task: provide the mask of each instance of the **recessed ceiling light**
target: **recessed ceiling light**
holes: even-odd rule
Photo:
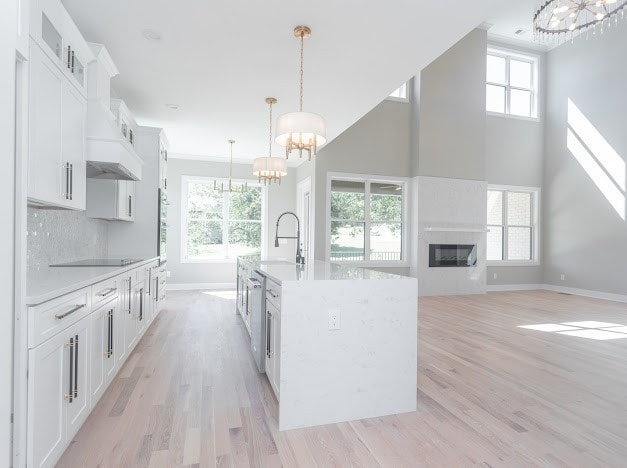
[[[165,104],[166,107],[173,110],[178,110],[180,105],[172,103],[167,103],[169,104]]]
[[[146,39],[150,41],[157,42],[161,40],[162,38],[161,34],[159,31],[152,29],[145,29],[141,31],[142,36]]]

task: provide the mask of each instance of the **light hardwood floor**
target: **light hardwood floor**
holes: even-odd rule
[[[266,378],[256,372],[243,326],[234,311],[234,293],[214,292],[170,292],[164,311],[148,331],[59,462],[60,467],[287,466],[539,466],[627,466],[627,338],[603,341],[520,328],[525,325],[593,320],[627,325],[627,305],[544,291],[530,291],[468,296],[422,298],[419,305],[418,412],[285,432],[277,431],[277,404]]]

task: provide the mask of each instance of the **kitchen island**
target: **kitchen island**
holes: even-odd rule
[[[240,257],[238,261],[238,310],[250,333],[253,353],[261,351],[265,361],[262,365],[279,402],[279,430],[299,428],[415,411],[417,380],[417,279],[365,269],[318,261],[302,265],[279,259],[263,259],[259,257]],[[262,350],[257,350],[255,324],[261,324]]]

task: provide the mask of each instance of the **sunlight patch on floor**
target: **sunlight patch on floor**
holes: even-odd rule
[[[613,323],[597,321],[581,321],[577,322],[552,323],[528,325],[519,325],[518,328],[523,328],[537,331],[552,332],[564,335],[572,336],[597,340],[609,340],[627,338],[627,326]]]
[[[212,291],[202,291],[202,294],[224,299],[235,299],[236,297],[236,291],[234,290],[215,291],[211,290]]]

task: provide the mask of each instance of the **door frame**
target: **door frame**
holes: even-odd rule
[[[308,246],[303,242],[304,247],[303,249],[306,253],[306,261],[312,261],[314,258],[314,251],[315,216],[312,177],[310,176],[297,183],[297,214],[302,223],[303,227],[302,232],[307,234],[307,236],[303,238],[308,240]],[[305,194],[309,194],[308,213],[309,211],[308,223],[305,222]]]

